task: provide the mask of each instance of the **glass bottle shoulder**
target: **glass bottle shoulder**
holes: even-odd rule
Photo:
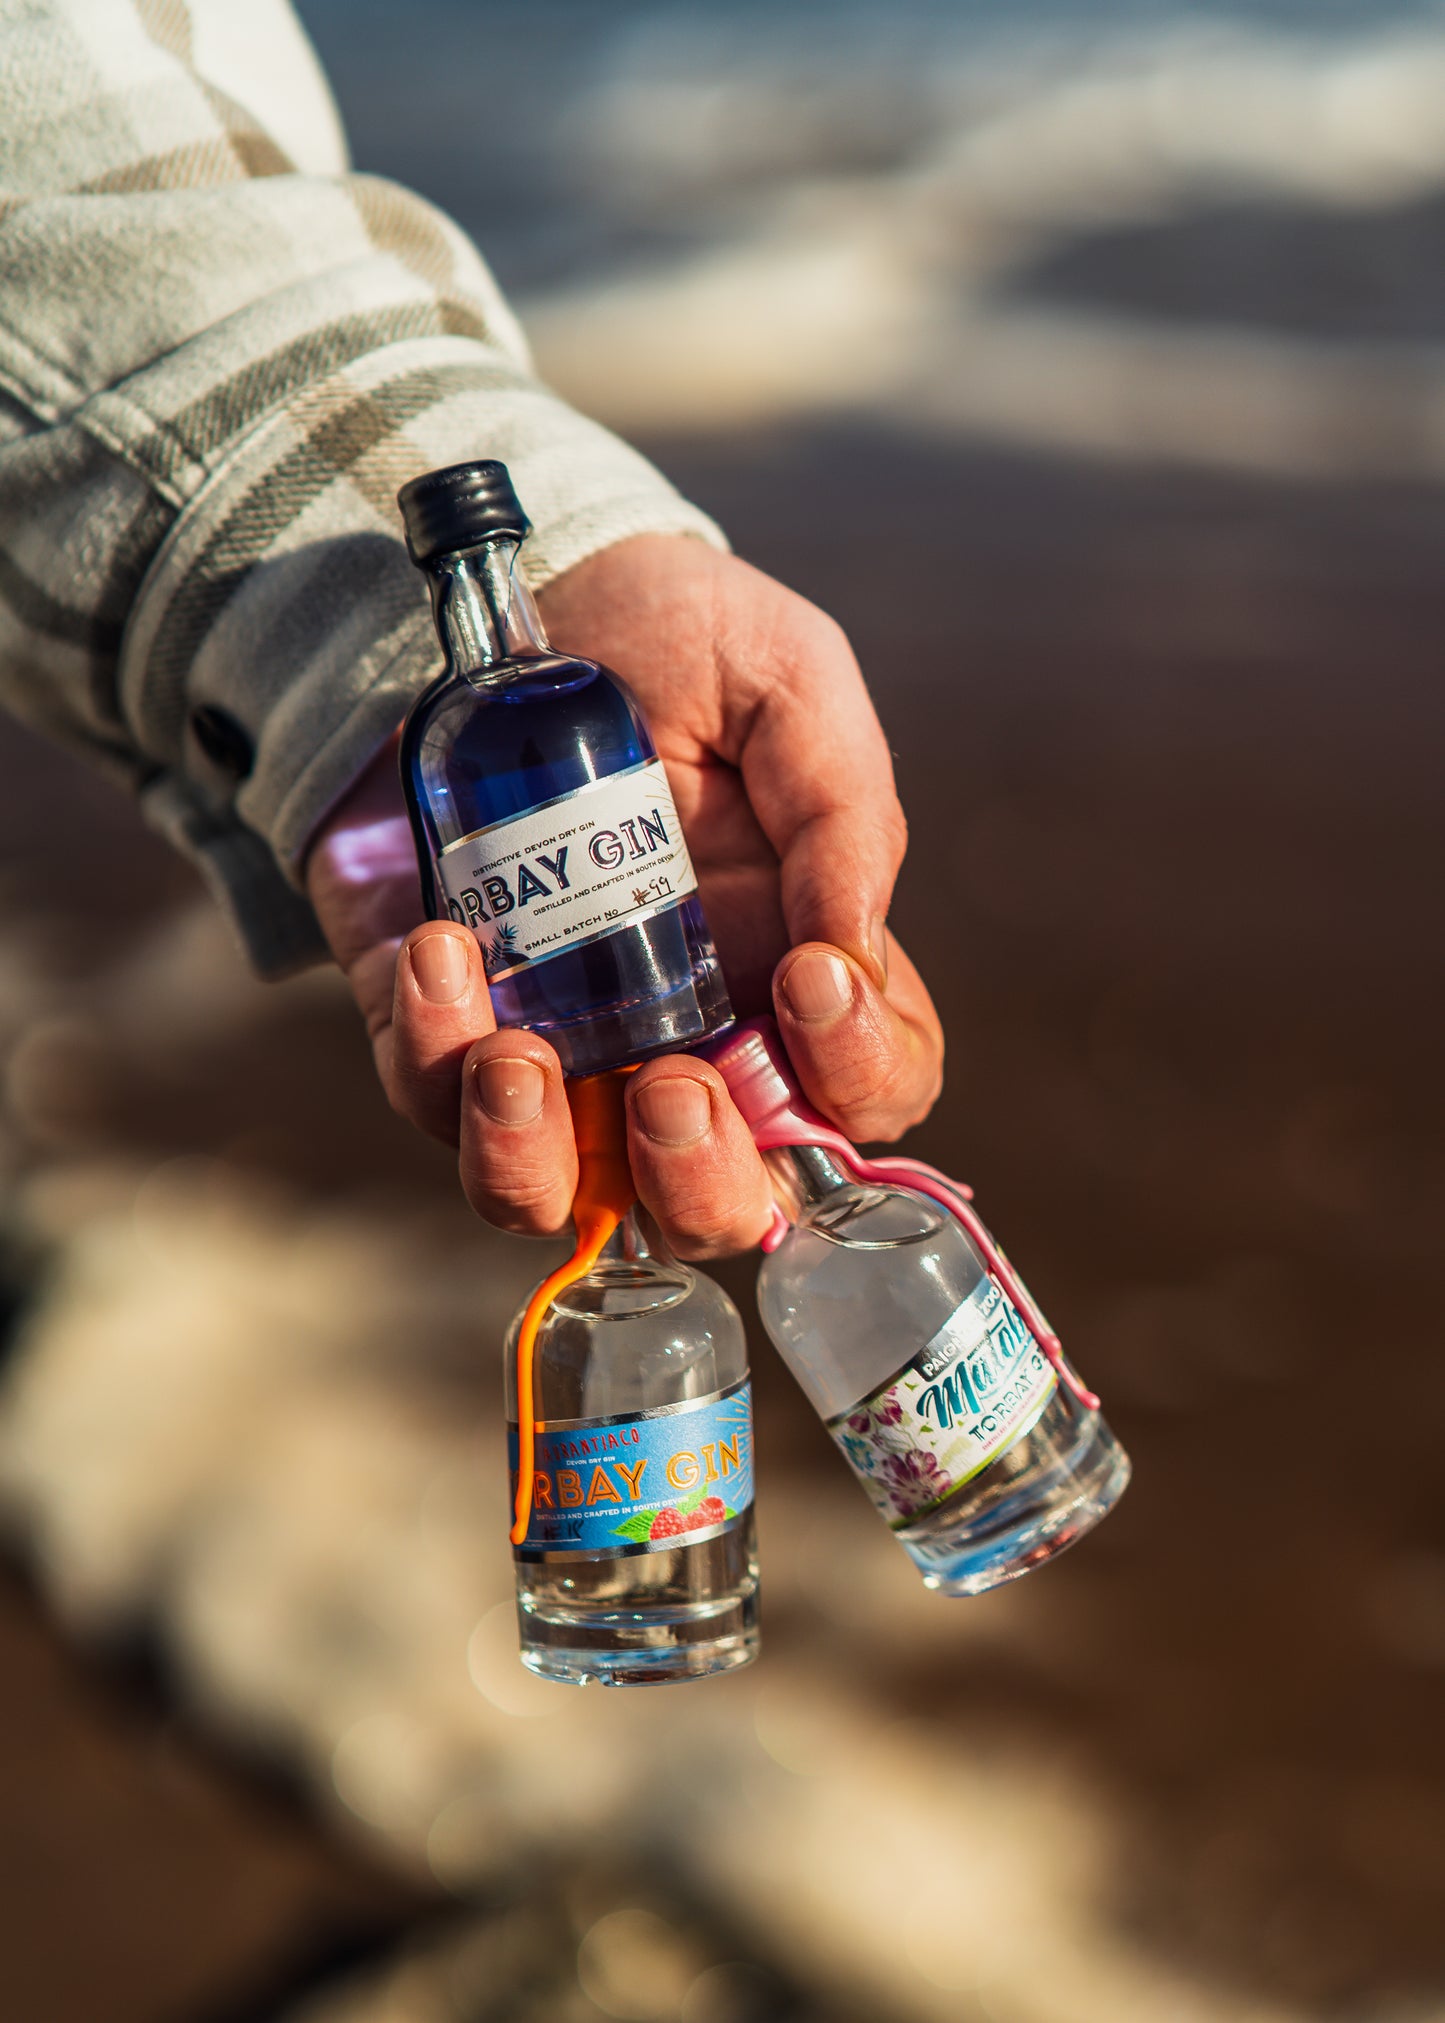
[[[930,1243],[944,1229],[958,1229],[957,1223],[938,1204],[913,1189],[889,1185],[854,1183],[831,1190],[823,1199],[805,1205],[788,1239],[811,1237],[844,1249],[876,1251]]]
[[[660,1409],[727,1389],[747,1375],[746,1341],[740,1317],[728,1295],[711,1279],[673,1260],[648,1259],[640,1262],[603,1261],[585,1278],[559,1293],[539,1330],[534,1355],[537,1411],[543,1419],[596,1419]],[[515,1323],[507,1342],[507,1399],[509,1416],[515,1415]]]
[[[627,684],[597,662],[550,652],[497,664],[476,682],[450,669],[415,702],[404,729],[400,762],[439,847],[472,831],[565,796],[596,780],[655,758],[655,748]]]
[[[580,657],[547,652],[495,662],[472,678],[450,665],[415,700],[411,717],[434,738],[444,728],[454,728],[476,711],[577,694],[601,681],[617,686],[617,680],[600,664]]]
[[[776,1251],[763,1260],[758,1283],[759,1312],[771,1338],[825,1418],[845,1408],[904,1364],[939,1331],[985,1276],[983,1261],[958,1221],[930,1199],[904,1187],[852,1185],[836,1189],[806,1208]]]

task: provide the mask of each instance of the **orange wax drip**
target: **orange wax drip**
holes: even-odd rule
[[[524,1312],[517,1343],[516,1367],[519,1449],[514,1521],[510,1534],[513,1545],[525,1542],[532,1506],[536,1433],[541,1423],[535,1417],[534,1352],[539,1328],[556,1294],[587,1275],[636,1199],[626,1150],[625,1081],[633,1069],[625,1068],[567,1083],[567,1094],[577,1145],[579,1176],[572,1212],[577,1244],[570,1258],[539,1285]]]

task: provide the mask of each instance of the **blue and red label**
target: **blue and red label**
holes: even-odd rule
[[[513,1549],[516,1559],[535,1560],[563,1556],[612,1557],[662,1550],[713,1538],[744,1519],[754,1499],[754,1477],[750,1382],[745,1378],[725,1391],[646,1413],[599,1420],[538,1422],[536,1433],[533,1494],[526,1541]],[[519,1449],[517,1427],[508,1426],[509,1465],[515,1490]]]

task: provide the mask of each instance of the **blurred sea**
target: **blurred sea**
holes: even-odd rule
[[[737,1678],[656,1695],[561,1695],[515,1665],[495,1374],[502,1330],[540,1255],[478,1226],[459,1200],[452,1159],[386,1113],[352,1004],[332,971],[265,988],[246,976],[208,899],[116,793],[14,726],[0,723],[0,1153],[20,1314],[0,1381],[0,1516],[27,1584],[0,1590],[2,2013],[33,2023],[280,2017],[303,2023],[1418,2023],[1445,2018],[1445,1514],[1437,1250],[1445,1203],[1440,1049],[1445,457],[1445,11],[1309,0],[1231,6],[590,0],[303,0],[361,166],[419,186],[477,235],[557,387],[637,440],[765,567],[835,613],[856,645],[891,744],[913,838],[891,918],[930,979],[950,1040],[948,1088],[910,1147],[967,1176],[1077,1355],[1137,1465],[1119,1513],[1058,1566],[967,1606],[922,1592],[765,1345],[756,1341],[766,1656]],[[158,1682],[144,1717],[75,1661],[62,1694],[35,1598],[86,1649],[144,1641]],[[256,1778],[220,1777],[196,1732],[287,1771],[299,1802],[254,1826]],[[344,1908],[375,1955],[349,1983],[322,1945]],[[751,1260],[718,1273],[750,1311]]]
[[[470,229],[519,303],[545,373],[583,406],[633,433],[704,432],[843,411],[907,429],[1071,452],[1303,474],[1436,474],[1443,465],[1445,266],[1437,256],[1445,159],[1445,14],[1437,7],[1270,0],[1204,9],[1160,4],[1038,5],[679,5],[540,0],[525,9],[445,0],[399,9],[311,0],[302,9],[334,82],[359,165],[422,188]]]

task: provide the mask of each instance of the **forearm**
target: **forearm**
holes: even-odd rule
[[[435,663],[425,607],[399,541],[393,499],[399,483],[429,466],[485,453],[509,462],[537,527],[528,554],[538,584],[627,535],[660,530],[719,536],[646,462],[537,384],[516,325],[472,245],[436,210],[394,186],[347,173],[330,104],[289,11],[276,0],[194,0],[169,38],[152,39],[138,10],[118,3],[75,20],[57,3],[0,32],[0,172],[14,207],[0,212],[0,593],[0,684],[9,707],[132,778],[149,813],[224,891],[263,970],[291,968],[322,950],[296,871],[315,824],[388,734]]]

